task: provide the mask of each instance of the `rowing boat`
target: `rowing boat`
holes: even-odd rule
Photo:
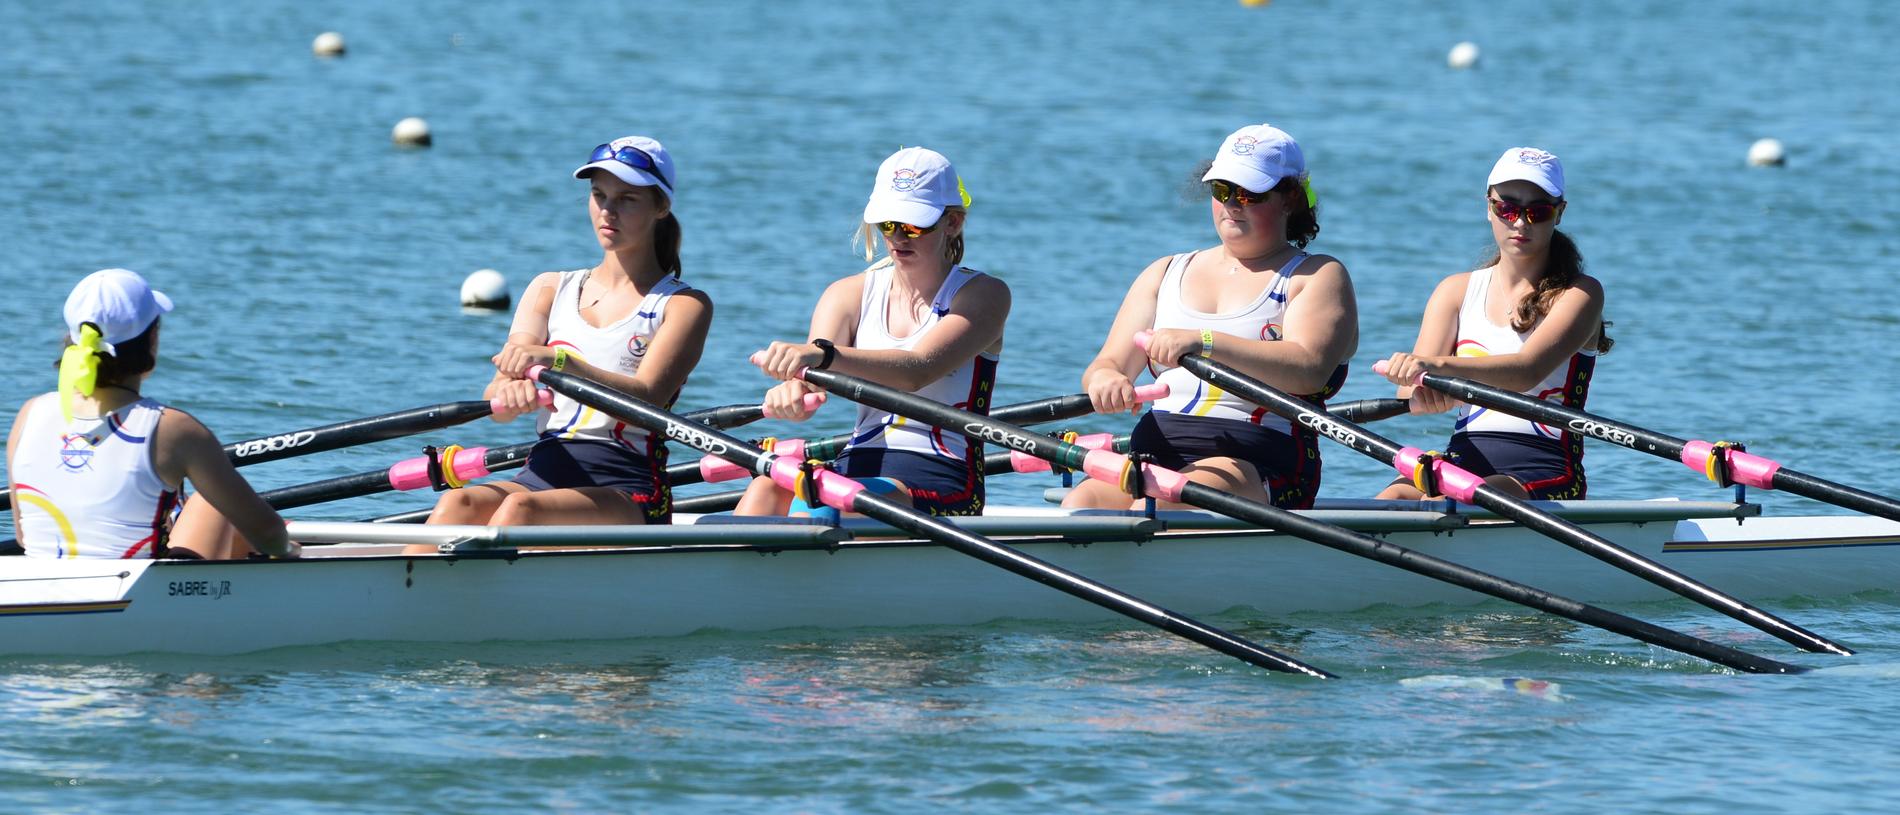
[[[233,562],[5,559],[0,593],[0,654],[107,654],[141,652],[231,653],[349,641],[582,640],[677,636],[699,631],[977,624],[1004,618],[1069,621],[1117,619],[1113,613],[864,519],[850,518],[839,528],[805,521],[682,515],[674,526],[516,528],[295,521],[291,535],[310,547],[302,560]],[[1198,510],[1127,513],[1001,506],[958,523],[1037,557],[1191,615],[1248,607],[1264,614],[1349,611],[1376,605],[1476,604],[1488,597]],[[1758,505],[1661,500],[1539,503],[1581,526],[1742,598],[1766,601],[1900,588],[1900,522],[1862,516],[1761,517]],[[1623,603],[1668,599],[1669,591],[1613,569],[1498,516],[1445,502],[1324,501],[1310,516],[1586,602]],[[404,555],[403,547],[420,543],[438,546],[438,555]]]

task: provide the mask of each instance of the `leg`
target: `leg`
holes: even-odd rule
[[[512,482],[499,482],[449,490],[441,494],[426,524],[466,524],[487,525],[506,497],[519,492],[526,492],[528,487]],[[403,555],[437,554],[438,550],[434,545],[417,544],[404,547]]]
[[[1238,459],[1227,457],[1208,457],[1182,468],[1180,472],[1190,480],[1258,503],[1270,503],[1259,474],[1252,464]],[[1190,509],[1189,505],[1170,502],[1157,502],[1157,509]],[[1130,508],[1139,509],[1145,507],[1145,501],[1135,501]]]
[[[563,524],[598,525],[622,525],[643,524],[647,521],[643,508],[621,491],[603,487],[583,487],[512,493],[505,498],[490,520],[491,524],[503,526]]]
[[[1085,479],[1074,487],[1064,498],[1061,505],[1066,508],[1091,509],[1113,509],[1118,510],[1128,508],[1129,495],[1114,485],[1093,479]]]
[[[169,531],[168,548],[186,551],[206,559],[231,559],[237,557],[247,557],[252,550],[248,543],[240,540],[233,526],[203,496],[194,496],[188,500]]]
[[[790,492],[779,487],[772,479],[765,477],[755,477],[747,487],[733,514],[743,516],[784,516],[790,508],[792,497]]]
[[[1513,497],[1526,500],[1530,500],[1530,494],[1523,484],[1516,478],[1504,475],[1492,475],[1484,478],[1486,484]]]
[[[1385,500],[1422,500],[1425,496],[1410,481],[1403,479],[1396,479],[1378,494],[1374,498]]]

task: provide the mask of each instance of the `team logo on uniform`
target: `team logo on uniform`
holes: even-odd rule
[[[921,180],[916,171],[906,168],[901,168],[894,171],[892,179],[892,189],[902,192],[908,192],[914,190],[919,184]]]
[[[61,466],[68,471],[77,472],[91,469],[91,458],[95,455],[91,439],[82,434],[62,434],[62,449],[60,453]]]
[[[1283,338],[1282,328],[1279,324],[1268,323],[1261,329],[1260,336],[1262,340],[1278,341]]]
[[[1257,147],[1258,141],[1254,136],[1246,135],[1236,139],[1231,149],[1232,154],[1244,156],[1253,154]]]
[[[643,357],[647,350],[649,342],[649,338],[643,335],[636,335],[629,337],[627,348],[629,353],[636,358]]]

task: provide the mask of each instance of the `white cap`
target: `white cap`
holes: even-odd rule
[[[98,326],[109,352],[112,345],[138,338],[160,315],[173,310],[173,302],[164,294],[151,288],[139,274],[130,270],[115,268],[94,272],[78,283],[69,295],[63,308],[71,341],[78,343],[82,323],[90,322]]]
[[[920,227],[936,225],[946,207],[956,205],[968,206],[969,200],[958,175],[946,157],[926,148],[912,147],[899,150],[884,161],[878,169],[874,187],[863,213],[864,223],[895,221]]]
[[[1555,155],[1540,149],[1528,147],[1518,147],[1507,150],[1498,160],[1491,171],[1487,183],[1488,187],[1515,180],[1530,181],[1555,198],[1562,199],[1564,194],[1564,175],[1561,163]]]
[[[1223,142],[1210,168],[1203,177],[1202,181],[1225,180],[1257,193],[1267,193],[1287,177],[1304,178],[1307,172],[1302,150],[1289,134],[1268,124],[1246,126],[1229,135]]]
[[[572,176],[577,179],[584,179],[594,170],[605,170],[626,183],[636,186],[658,186],[671,202],[674,196],[675,169],[667,150],[656,140],[642,136],[624,136],[596,148],[590,162],[576,169]],[[653,169],[648,169],[624,162],[616,157],[621,150],[630,148],[650,159]],[[642,163],[637,155],[633,158],[638,163]]]

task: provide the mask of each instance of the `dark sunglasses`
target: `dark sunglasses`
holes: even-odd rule
[[[610,159],[640,170],[652,172],[656,177],[660,175],[655,161],[648,153],[630,146],[615,149],[610,142],[596,147],[590,156],[589,163],[597,162]]]
[[[896,221],[883,221],[876,224],[879,230],[885,237],[892,237],[900,231],[908,238],[914,239],[933,232],[942,223],[921,227]]]
[[[1221,180],[1213,180],[1207,182],[1213,199],[1224,204],[1236,204],[1240,206],[1248,206],[1265,201],[1271,195],[1271,190],[1264,192],[1254,192],[1232,182]]]
[[[1514,223],[1521,215],[1530,225],[1552,220],[1562,202],[1536,202],[1525,204],[1494,198],[1488,198],[1493,215],[1506,224]]]

